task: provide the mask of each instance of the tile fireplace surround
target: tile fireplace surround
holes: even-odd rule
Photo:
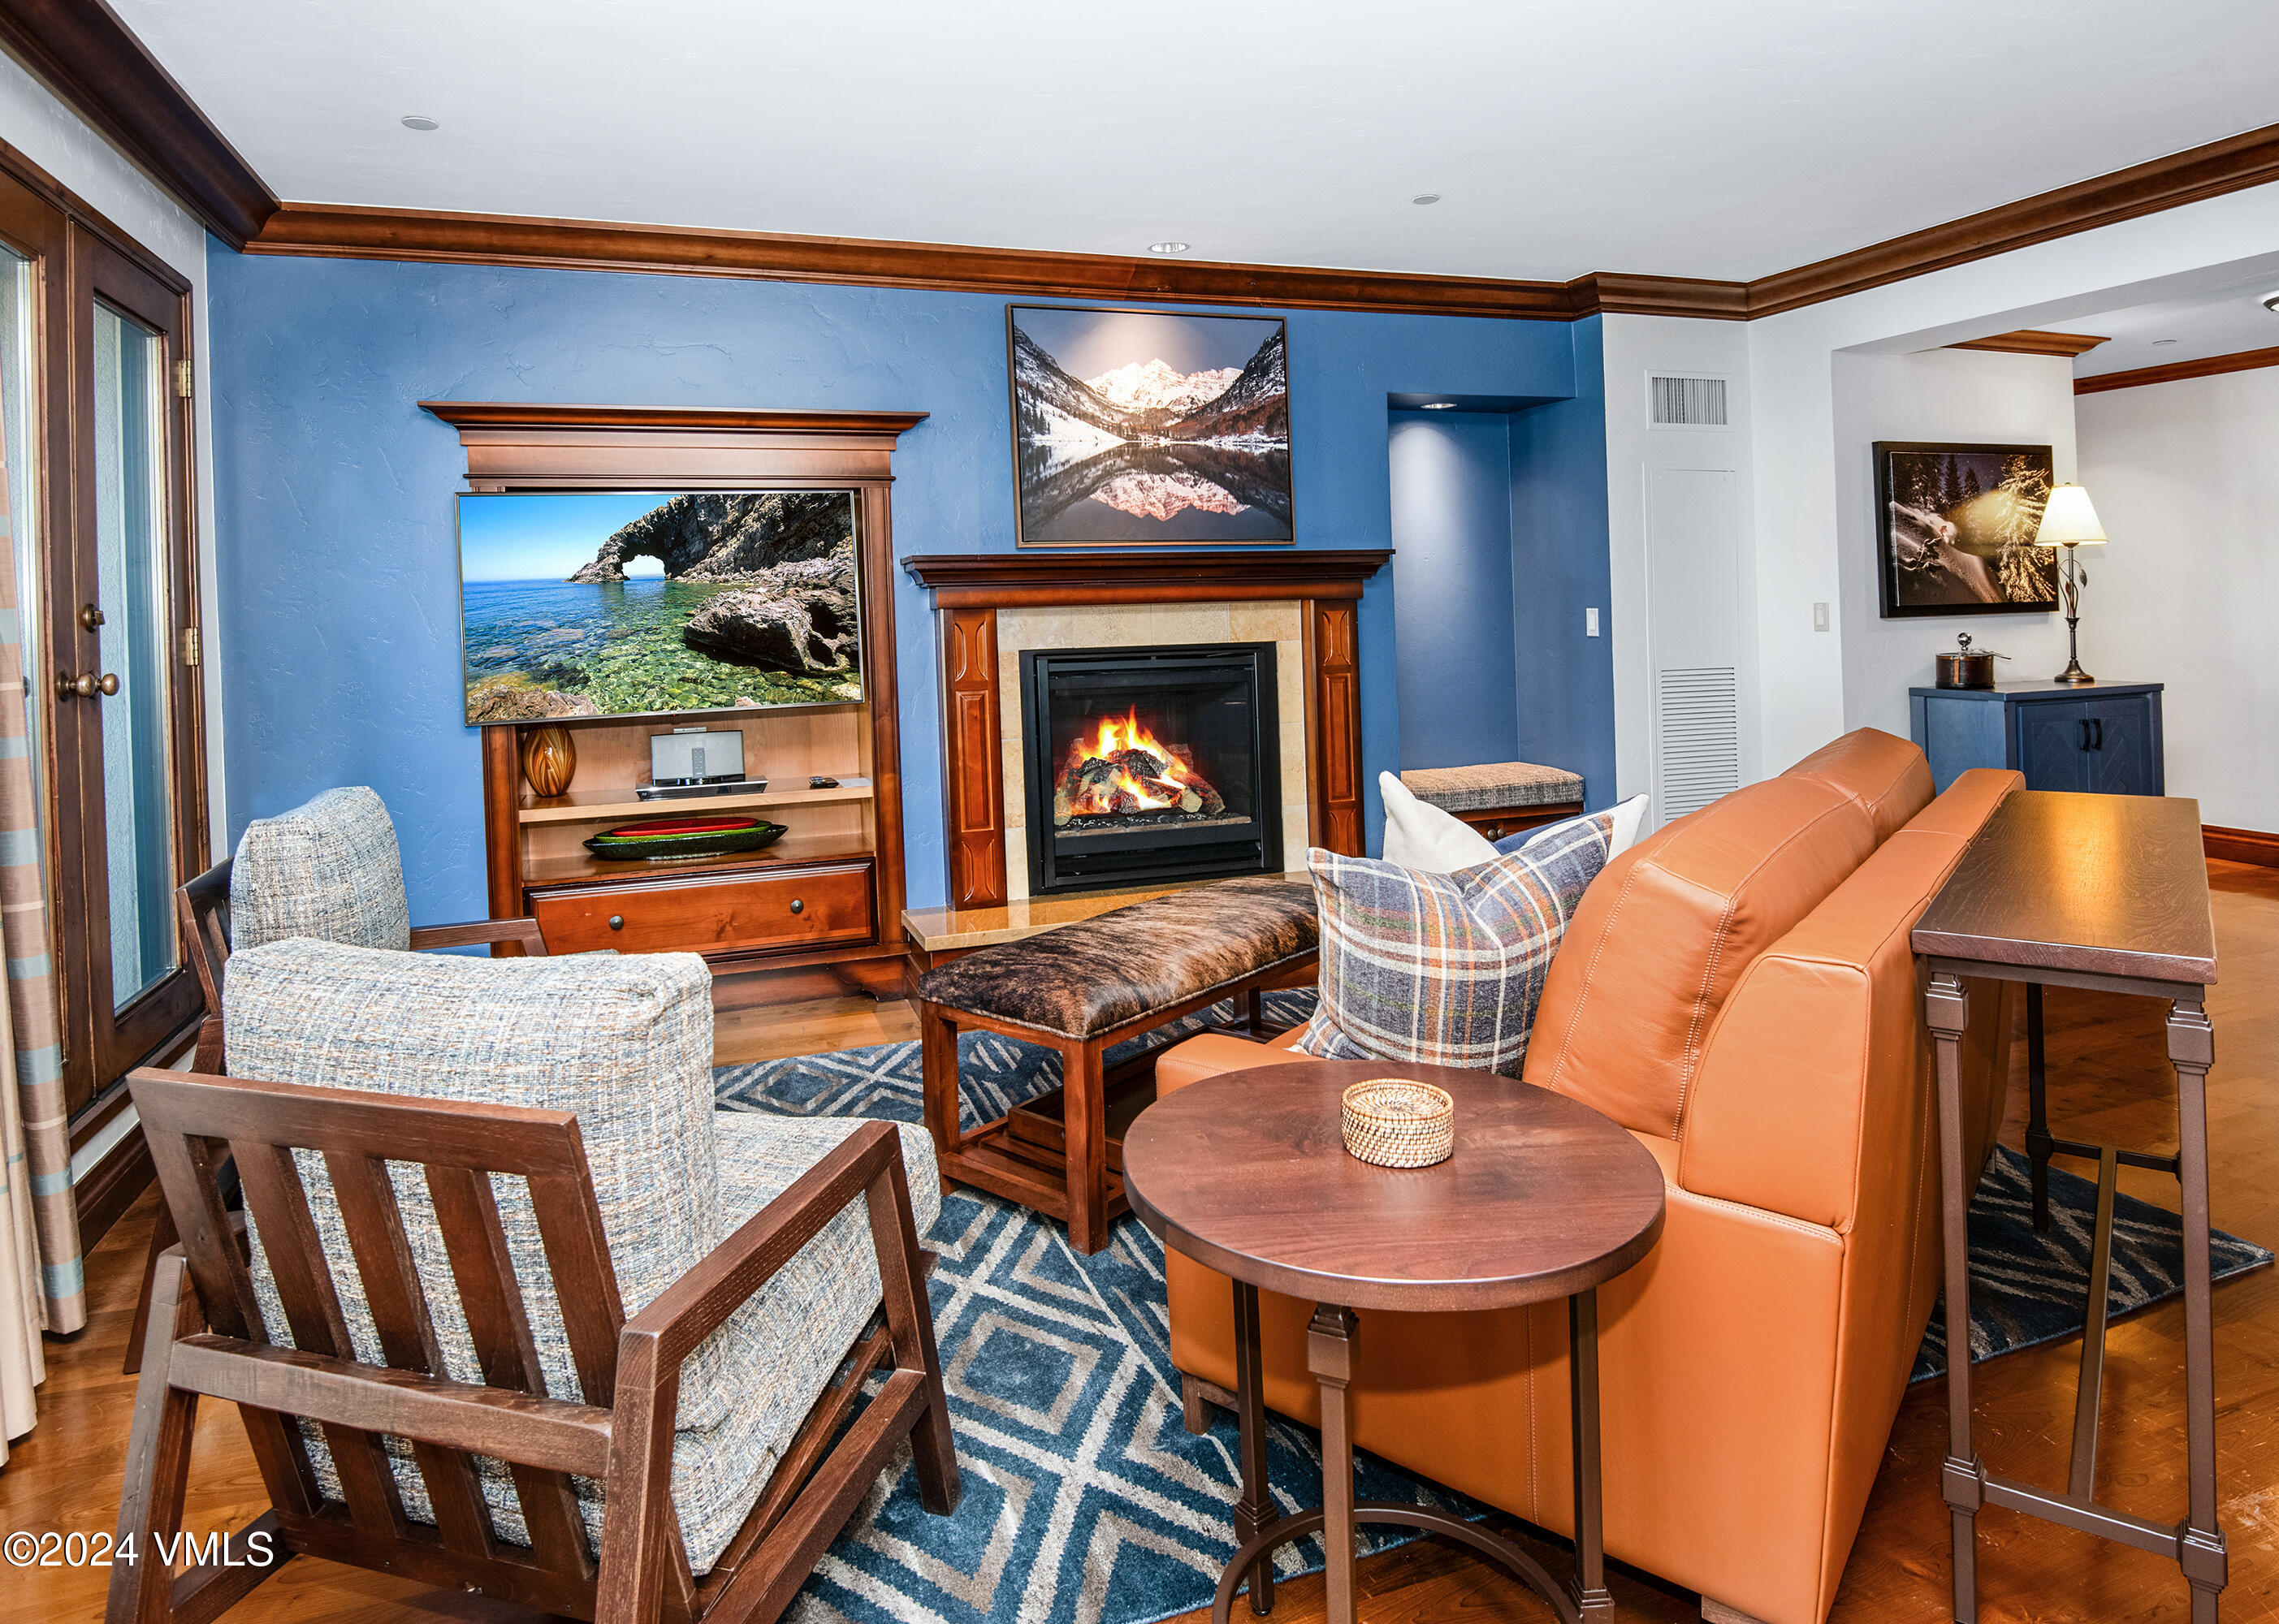
[[[1023,650],[1270,641],[1276,645],[1285,863],[1312,845],[1355,854],[1362,851],[1357,606],[1362,586],[1393,555],[1377,549],[1264,552],[996,554],[905,557],[903,569],[932,595],[941,662],[946,838],[951,907],[991,908],[1027,897],[1028,876],[1018,656]]]

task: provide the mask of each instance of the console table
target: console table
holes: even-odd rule
[[[1975,1514],[1989,1503],[2171,1558],[2190,1583],[2193,1624],[2214,1624],[2227,1574],[2226,1546],[2217,1520],[2205,1075],[2214,1055],[2204,992],[2218,973],[2198,803],[2187,799],[2027,791],[2015,792],[1996,810],[1913,931],[1913,948],[1930,971],[1924,1007],[1935,1048],[1941,1143],[1950,1436],[1941,1487],[1952,1516],[1953,1613],[1960,1624],[1976,1624]],[[2178,1085],[2179,1152],[2173,1158],[2050,1138],[2043,1116],[2039,1019],[2029,1020],[2037,1222],[2045,1163],[2052,1153],[2097,1160],[2098,1199],[2068,1484],[2057,1492],[1990,1474],[1972,1446],[1967,1212],[1972,1192],[1963,1164],[1959,1046],[1968,1021],[1967,977],[2025,982],[2035,1017],[2042,985],[2069,986],[2169,1000],[2168,1052]],[[2180,1180],[2184,1272],[2189,1512],[2181,1525],[2159,1524],[2096,1501],[2096,1458],[2117,1168],[2122,1162],[2171,1172]]]

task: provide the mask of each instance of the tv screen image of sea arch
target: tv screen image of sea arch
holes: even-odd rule
[[[1293,541],[1286,340],[1282,320],[1016,305],[1008,309],[1021,539],[1024,545]]]
[[[863,698],[856,491],[602,492],[465,493],[457,498],[466,720],[469,724],[856,701]]]

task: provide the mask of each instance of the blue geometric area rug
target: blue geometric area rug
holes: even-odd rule
[[[1186,1432],[1169,1344],[1162,1245],[1132,1217],[1117,1222],[1109,1247],[1088,1258],[1071,1253],[1061,1225],[995,1199],[963,1191],[947,1197],[928,1243],[940,1253],[929,1291],[965,1494],[954,1517],[930,1517],[917,1502],[914,1473],[890,1467],[817,1567],[787,1616],[801,1624],[1141,1624],[1209,1605],[1222,1569],[1233,1554],[1232,1507],[1239,1490],[1237,1426],[1224,1412],[1203,1437]],[[911,1042],[721,1069],[715,1075],[723,1109],[918,1120],[918,1045]],[[962,1040],[968,1118],[976,1122],[975,1098],[992,1116],[1059,1082],[1057,1056],[1031,1046],[977,1033]],[[1270,1417],[1270,1479],[1276,1504],[1287,1513],[1318,1502],[1321,1468],[1316,1433]],[[1423,1505],[1470,1519],[1482,1508],[1364,1456],[1356,1475],[1359,1497]],[[1324,1559],[1316,1537],[1278,1549],[1278,1576],[1319,1571]],[[1386,1550],[1414,1536],[1363,1525],[1364,1549]],[[1269,996],[1278,1021],[1303,1022],[1313,998],[1301,993],[1302,1007]]]
[[[2048,1174],[2049,1231],[2037,1233],[2031,1222],[2030,1163],[2024,1155],[1997,1145],[1969,1207],[1972,1364],[2005,1353],[2079,1335],[2084,1330],[2097,1184],[2053,1164]],[[2181,1221],[2178,1214],[2116,1191],[2107,1314],[2113,1321],[2182,1293],[2183,1287]],[[2273,1263],[2273,1251],[2217,1229],[2211,1234],[2211,1274],[2215,1282]],[[1911,1383],[1945,1374],[1947,1367],[1943,1293],[1916,1356]]]
[[[965,1494],[955,1517],[927,1516],[907,1468],[889,1468],[817,1567],[787,1616],[801,1624],[1143,1624],[1208,1605],[1233,1545],[1231,1511],[1239,1486],[1235,1423],[1222,1412],[1201,1438],[1186,1433],[1169,1349],[1162,1245],[1133,1218],[1117,1222],[1109,1246],[1088,1259],[1070,1252],[1061,1225],[989,1197],[962,1191],[947,1198],[929,1242],[940,1254],[930,1289]],[[1972,1204],[1972,1362],[2081,1332],[2095,1184],[2059,1168],[2050,1172],[2051,1233],[2031,1229],[2026,1159],[1999,1146]],[[921,1120],[920,1045],[912,1041],[717,1069],[720,1107],[783,1115]],[[975,1127],[1061,1084],[1059,1057],[1053,1052],[989,1033],[960,1036],[963,1122]],[[2118,1195],[2112,1278],[2115,1317],[2182,1291],[2176,1215]],[[1292,1512],[1319,1501],[1319,1441],[1313,1430],[1270,1416],[1270,1475],[1277,1505]],[[1356,1484],[1361,1498],[1430,1505],[1469,1520],[1482,1509],[1453,1492],[1363,1456]],[[2271,1262],[2270,1251],[2221,1232],[2212,1242],[2217,1279]],[[1286,1578],[1323,1567],[1317,1538],[1279,1548],[1276,1571]],[[1301,1025],[1315,1007],[1311,992],[1269,994],[1268,1012],[1278,1024]],[[1935,1312],[1911,1380],[1944,1372],[1943,1314]],[[1206,1023],[1200,1015],[1111,1053],[1110,1061]],[[1386,1550],[1413,1536],[1363,1524],[1365,1549]]]

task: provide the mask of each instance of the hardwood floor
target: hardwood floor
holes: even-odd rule
[[[88,1259],[89,1329],[69,1342],[50,1341],[39,1425],[0,1467],[0,1530],[107,1530],[115,1520],[132,1383],[119,1368],[155,1199],[146,1193]],[[2279,1245],[2279,870],[2211,862],[2224,983],[2211,992],[2218,1059],[2209,1081],[2214,1216],[2221,1226],[2267,1245]],[[2216,1291],[2221,1509],[2231,1558],[2222,1616],[2236,1623],[2279,1619],[2279,1271],[2263,1270]],[[1904,1404],[1831,1617],[1840,1624],[1943,1624],[1946,1612],[1946,1521],[1937,1482],[1945,1418],[1943,1385],[1915,1388]],[[2045,1624],[2183,1617],[2185,1591],[2171,1563],[1999,1511],[1980,1517],[1982,1617]],[[2053,992],[2049,1004],[2053,1119],[2065,1133],[2170,1148],[2175,1115],[2157,1004]],[[2165,1521],[2183,1512],[2182,1306],[2171,1302],[2114,1326],[2108,1370],[2099,1490],[2122,1506]],[[356,1624],[526,1624],[533,1615],[483,1599],[300,1558],[227,1616],[235,1624],[322,1619]],[[1460,1549],[1428,1539],[1363,1563],[1361,1591],[1369,1624],[1413,1624],[1460,1618],[1470,1624],[1536,1624],[1552,1614],[1532,1594]],[[1978,1367],[1980,1441],[1990,1464],[2033,1482],[2064,1481],[2078,1342],[2014,1353]],[[907,1007],[854,999],[723,1012],[715,1043],[723,1064],[913,1037]],[[237,1526],[260,1508],[258,1481],[234,1414],[216,1405],[200,1417],[188,1526],[199,1532]],[[105,1578],[100,1572],[51,1569],[9,1574],[0,1586],[0,1624],[98,1618]],[[1620,1619],[1661,1623],[1698,1618],[1692,1597],[1618,1569],[1612,1577]],[[1278,1589],[1277,1624],[1315,1624],[1324,1612],[1318,1576]],[[2124,1168],[2129,1193],[2174,1209],[2174,1181]],[[2004,1139],[2022,1144],[2025,1090],[2019,1077]],[[1538,1553],[1559,1572],[1564,1559],[1545,1544]]]

